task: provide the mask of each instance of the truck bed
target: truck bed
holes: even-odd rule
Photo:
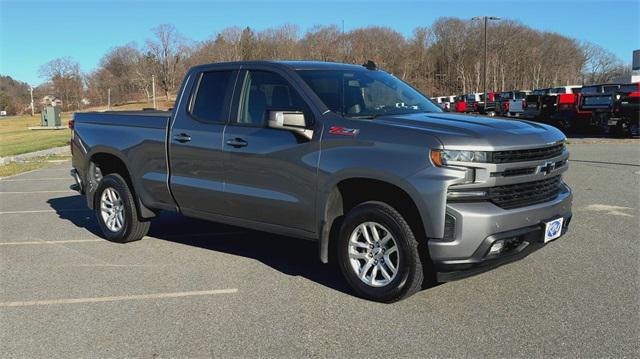
[[[75,141],[74,166],[82,175],[88,170],[87,163],[81,158],[91,157],[94,152],[121,154],[120,161],[128,160],[126,166],[130,172],[130,177],[139,190],[137,194],[143,202],[154,208],[172,208],[174,204],[166,185],[168,174],[168,167],[166,151],[166,130],[171,115],[170,111],[156,111],[144,110],[138,111],[83,112],[74,114],[74,131],[77,135]],[[111,165],[117,165],[114,159]],[[81,138],[82,142],[77,141]]]

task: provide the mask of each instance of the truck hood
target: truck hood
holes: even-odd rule
[[[404,127],[425,132],[438,138],[445,148],[483,150],[505,150],[523,148],[539,147],[546,144],[550,144],[566,139],[562,132],[551,126],[529,121],[506,119],[499,119],[491,117],[464,115],[445,113],[421,113],[417,114],[411,114],[379,117],[373,121],[381,124]]]

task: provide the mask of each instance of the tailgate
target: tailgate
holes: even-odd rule
[[[612,109],[613,95],[611,94],[599,94],[597,95],[583,96],[582,101],[581,108],[593,110],[594,109]]]

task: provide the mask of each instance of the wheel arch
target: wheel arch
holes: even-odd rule
[[[426,243],[426,234],[421,212],[409,190],[398,179],[394,180],[382,177],[354,176],[341,178],[328,186],[321,202],[319,247],[319,258],[324,263],[328,263],[336,237],[340,228],[342,217],[351,209],[361,203],[369,201],[380,201],[388,204],[397,210],[408,222],[416,238]]]
[[[87,205],[94,209],[95,203],[94,195],[98,184],[95,178],[95,172],[96,168],[100,169],[102,176],[114,173],[121,175],[127,183],[135,199],[136,209],[140,218],[148,219],[156,216],[155,212],[144,205],[137,194],[137,187],[126,164],[126,160],[122,154],[109,148],[98,149],[87,155],[88,163],[86,167],[85,180],[87,183],[87,189],[86,193],[87,199]]]

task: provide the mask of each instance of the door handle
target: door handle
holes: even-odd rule
[[[226,144],[233,147],[237,148],[246,147],[248,144],[248,142],[240,138],[236,138],[234,139],[230,139],[226,141]]]
[[[191,136],[187,135],[189,134],[182,133],[174,136],[173,139],[178,142],[183,143],[191,141]]]

